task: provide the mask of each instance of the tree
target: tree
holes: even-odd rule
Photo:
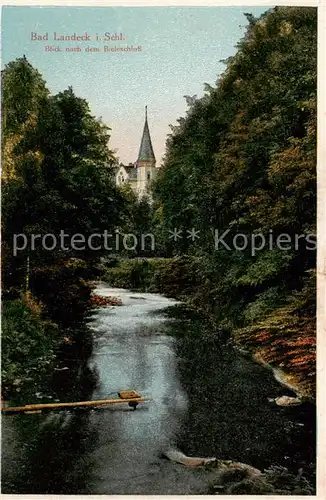
[[[191,253],[202,256],[202,265],[212,285],[211,297],[221,318],[229,322],[245,321],[247,307],[273,287],[278,286],[278,292],[273,294],[274,304],[294,289],[301,287],[306,271],[315,267],[315,253],[308,248],[303,238],[296,249],[294,242],[295,234],[306,234],[315,232],[316,204],[316,76],[317,21],[316,9],[291,7],[287,8],[280,7],[269,10],[258,19],[247,16],[249,23],[246,34],[237,46],[237,53],[226,61],[226,69],[214,88],[206,86],[204,96],[199,99],[188,99],[189,108],[185,118],[181,118],[168,139],[166,155],[154,189],[154,203],[160,226],[166,234],[175,228],[185,231],[193,227],[200,230],[200,243],[195,244],[185,237],[172,247],[175,253]],[[284,232],[291,237],[292,244],[289,250],[280,250],[274,245],[253,254],[251,244],[241,252],[232,246],[233,238],[238,232],[250,238],[259,233],[267,239],[272,232],[275,240]],[[227,241],[231,250],[222,246],[216,251],[212,234],[213,229],[218,229],[220,234],[229,230]],[[166,238],[166,249],[171,251],[171,239]]]
[[[92,250],[86,242],[85,249],[78,250],[76,245],[74,250],[69,243],[73,235],[78,233],[83,235],[86,241],[91,234],[109,231],[119,224],[120,215],[123,198],[115,187],[110,166],[113,156],[108,147],[109,137],[109,128],[91,115],[88,104],[85,100],[75,96],[71,88],[52,97],[45,90],[38,95],[39,90],[45,88],[39,75],[26,60],[22,59],[9,64],[3,74],[5,85],[5,101],[11,120],[6,119],[7,141],[14,140],[6,163],[14,165],[15,175],[6,178],[3,187],[3,238],[8,248],[12,248],[14,234],[24,234],[28,241],[27,248],[11,259],[10,274],[24,274],[26,255],[29,254],[33,263],[49,262],[72,256],[96,258],[104,252],[103,241],[97,241],[95,247],[102,243],[100,250]],[[39,245],[31,251],[30,244],[32,235],[39,234],[43,236],[49,233],[58,238],[61,230],[67,237],[64,251],[59,244],[51,251],[45,250]],[[21,76],[22,70],[25,75],[26,85],[21,91],[22,105],[10,108],[18,93],[15,83]]]

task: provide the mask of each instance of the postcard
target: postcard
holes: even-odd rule
[[[1,436],[2,494],[6,495],[265,495],[314,496],[320,493],[316,484],[316,361],[317,107],[317,6],[287,5],[115,5],[44,3],[15,4],[2,6],[2,349]]]

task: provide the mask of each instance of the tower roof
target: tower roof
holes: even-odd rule
[[[137,162],[156,162],[155,157],[153,149],[149,130],[147,118],[147,105],[145,108],[145,122],[139,151],[138,158]]]

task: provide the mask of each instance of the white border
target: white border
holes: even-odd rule
[[[76,6],[92,7],[103,6],[149,7],[160,6],[164,7],[177,6],[199,7],[222,6],[243,6],[247,7],[266,6],[297,6],[318,7],[318,123],[317,142],[318,146],[317,159],[317,176],[318,180],[317,193],[318,200],[317,225],[318,248],[317,263],[317,343],[318,347],[317,366],[317,496],[295,496],[237,495],[236,498],[257,500],[262,499],[272,500],[277,499],[301,499],[314,498],[322,500],[326,499],[326,428],[323,420],[326,414],[326,398],[324,392],[323,380],[326,384],[326,323],[325,319],[326,307],[326,0],[257,0],[116,0],[0,0],[0,6],[62,6]],[[142,498],[157,500],[160,495],[129,495],[29,495],[1,495],[3,499],[13,500],[20,499],[33,500],[38,499],[54,500],[58,498],[98,500],[105,498],[116,500],[131,498],[137,500]],[[190,495],[179,496],[173,495],[166,495],[161,498],[201,500],[204,496],[215,500],[216,496],[202,495],[198,496]],[[229,500],[230,496],[219,495],[221,499]]]

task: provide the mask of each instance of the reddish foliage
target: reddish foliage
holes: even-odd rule
[[[246,339],[246,343],[251,345],[258,350],[260,357],[266,362],[276,366],[281,366],[285,372],[294,376],[296,380],[304,389],[306,393],[314,394],[315,390],[315,385],[314,378],[315,374],[316,352],[315,323],[314,318],[298,316],[292,314],[282,325],[278,324],[260,329],[253,333]]]
[[[122,301],[119,298],[115,297],[102,297],[97,295],[93,295],[90,300],[90,303],[91,307],[97,307],[114,306],[118,306],[122,305]]]

